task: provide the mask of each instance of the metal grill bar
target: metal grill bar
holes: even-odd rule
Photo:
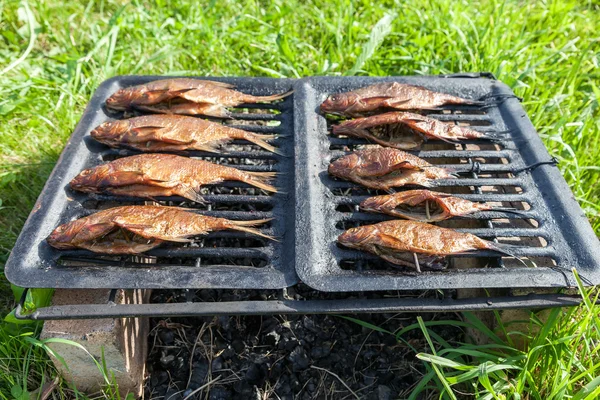
[[[404,298],[382,299],[313,300],[296,301],[292,300],[268,301],[220,302],[210,302],[202,303],[196,302],[153,304],[118,304],[64,305],[41,308],[30,314],[23,314],[24,300],[18,304],[15,313],[16,318],[24,320],[51,320],[138,317],[167,317],[249,315],[319,314],[342,314],[351,313],[446,312],[518,309],[530,309],[578,306],[582,301],[580,297],[556,294],[544,295],[532,295],[512,297],[450,299]]]

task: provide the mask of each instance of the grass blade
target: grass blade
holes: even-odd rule
[[[448,395],[451,399],[456,400],[456,396],[451,388],[449,383],[442,372],[434,362],[431,365],[440,381],[445,389]],[[436,354],[435,348],[431,339],[427,328],[425,325],[423,320],[421,316],[418,316],[417,319],[419,325],[425,337],[425,338],[435,356]],[[444,394],[442,393],[439,395],[441,396]]]
[[[377,49],[383,42],[385,38],[389,35],[392,29],[392,23],[396,16],[391,14],[387,14],[382,18],[381,18],[373,28],[368,41],[363,45],[362,50],[354,65],[345,75],[355,75],[372,56]]]
[[[394,335],[394,333],[378,326],[355,318],[341,315],[338,315],[338,317],[351,321],[366,328],[383,333]]]

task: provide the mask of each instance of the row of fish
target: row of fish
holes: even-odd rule
[[[359,205],[365,211],[382,213],[405,220],[398,219],[348,229],[338,237],[338,242],[345,246],[372,253],[393,264],[415,267],[420,272],[420,266],[437,269],[445,266],[444,257],[480,250],[490,250],[509,255],[508,249],[470,234],[436,226],[428,223],[478,212],[493,210],[512,211],[466,200],[443,193],[422,189],[394,192],[393,188],[411,185],[426,187],[435,186],[436,180],[454,178],[452,171],[431,164],[421,158],[402,151],[420,147],[426,139],[431,138],[451,142],[467,139],[495,139],[499,136],[448,123],[408,111],[431,110],[448,104],[481,105],[481,102],[464,99],[414,86],[393,82],[378,84],[350,92],[331,95],[319,107],[323,113],[359,118],[344,121],[333,126],[332,134],[363,138],[379,146],[357,151],[333,161],[327,170],[333,176],[357,183],[368,188],[388,191],[392,194],[368,198]],[[390,109],[401,110],[376,114]]]
[[[181,114],[226,118],[230,116],[229,108],[245,103],[269,102],[281,99],[290,94],[259,97],[249,95],[233,90],[230,84],[184,78],[161,80],[118,90],[106,102],[107,108],[115,110],[136,110],[157,113],[161,115],[147,115],[103,123],[90,133],[94,139],[109,146],[130,148],[149,153],[126,157],[83,171],[69,183],[73,190],[89,193],[106,193],[114,195],[153,199],[160,197],[179,196],[200,203],[205,202],[200,193],[201,186],[228,181],[240,181],[269,192],[278,192],[269,182],[277,175],[272,172],[251,172],[202,160],[171,154],[154,153],[158,151],[170,152],[188,150],[219,152],[219,146],[235,140],[243,140],[253,143],[270,152],[279,153],[269,142],[277,135],[256,134],[217,123]],[[226,229],[237,230],[276,240],[254,228],[269,221],[268,219],[245,221],[235,221],[202,215],[191,209],[161,206],[125,206],[104,210],[57,227],[46,240],[57,249],[85,249],[94,252],[112,254],[136,254],[150,250],[166,242],[190,242],[192,237]]]
[[[433,186],[436,180],[454,177],[451,171],[432,165],[420,158],[401,151],[419,147],[428,137],[452,142],[473,138],[494,139],[494,136],[405,111],[430,110],[448,104],[480,105],[481,103],[398,83],[383,83],[352,92],[332,95],[321,106],[321,112],[361,118],[346,121],[334,127],[333,134],[361,137],[384,146],[355,152],[330,163],[329,172],[340,178],[350,180],[370,188],[386,190],[405,185]],[[116,110],[136,110],[164,114],[144,116],[102,124],[91,133],[95,139],[112,147],[128,147],[144,152],[194,150],[217,152],[218,146],[233,140],[246,140],[272,152],[278,152],[269,142],[276,136],[259,135],[208,121],[176,114],[198,115],[223,118],[231,116],[228,108],[243,104],[279,100],[289,94],[259,97],[236,92],[229,84],[183,78],[158,81],[119,90],[106,101],[106,107]],[[411,253],[426,256],[420,263],[432,267],[440,265],[440,257],[480,249],[506,252],[495,244],[470,235],[424,223],[491,209],[486,205],[427,190],[413,190],[367,199],[360,205],[363,209],[405,218],[409,221],[396,220],[350,229],[337,239],[346,246],[368,251],[396,264],[419,266],[419,262],[413,263]],[[96,252],[119,254],[135,254],[149,250],[165,242],[187,242],[192,237],[223,229],[240,230],[273,239],[253,228],[269,220],[235,221],[204,216],[188,209],[154,206],[126,206],[105,210],[58,227],[48,238],[49,244],[60,249],[82,248]],[[149,198],[177,195],[201,203],[200,187],[229,180],[241,181],[270,192],[278,191],[269,182],[275,175],[269,172],[252,172],[176,155],[151,153],[122,158],[82,172],[70,182],[71,188],[77,191]],[[374,114],[392,109],[398,111]]]

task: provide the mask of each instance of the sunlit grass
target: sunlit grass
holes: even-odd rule
[[[526,100],[523,104],[551,153],[560,160],[560,167],[597,233],[600,229],[600,121],[598,117],[600,44],[597,29],[600,24],[599,5],[594,1],[566,0],[527,2],[514,0],[473,2],[444,0],[383,2],[361,1],[210,1],[189,3],[170,1],[80,1],[66,2],[32,1],[27,8],[21,1],[0,1],[0,71],[11,68],[0,76],[0,267],[4,263],[44,183],[95,88],[106,78],[119,74],[187,74],[191,75],[299,77],[314,75],[343,75],[351,73],[373,75],[432,74],[489,70]],[[1,284],[0,312],[5,313],[13,306],[7,283]],[[46,366],[39,353],[19,352],[32,364]],[[568,326],[573,315],[560,313],[556,320]],[[10,376],[29,376],[20,367]],[[41,380],[40,373],[29,379]]]

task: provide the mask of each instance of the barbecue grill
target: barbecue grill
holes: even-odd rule
[[[171,245],[154,249],[145,256],[102,256],[81,250],[62,252],[49,247],[43,239],[58,225],[106,207],[127,204],[145,204],[138,199],[101,195],[78,194],[66,188],[69,181],[83,169],[136,152],[110,149],[90,139],[89,131],[109,118],[122,118],[123,114],[112,114],[103,108],[104,100],[118,88],[148,82],[162,77],[115,77],[103,83],[94,95],[28,219],[7,264],[6,273],[10,281],[22,287],[36,287],[113,289],[105,304],[47,307],[29,315],[21,315],[24,296],[17,313],[20,318],[51,319],[115,317],[119,316],[314,313],[468,310],[565,306],[578,304],[578,297],[559,294],[534,294],[536,288],[564,288],[576,286],[571,269],[575,267],[586,284],[595,286],[600,280],[600,246],[592,229],[513,92],[490,74],[461,74],[449,76],[369,78],[357,77],[316,77],[297,80],[254,78],[214,78],[235,85],[238,90],[256,95],[269,95],[294,89],[293,95],[276,104],[242,105],[226,123],[255,132],[283,135],[275,143],[285,155],[271,154],[253,145],[234,142],[226,155],[186,151],[187,155],[254,171],[279,171],[275,184],[281,191],[273,196],[239,182],[209,186],[203,194],[209,205],[195,205],[184,199],[155,199],[161,204],[200,208],[208,215],[237,219],[275,218],[264,232],[278,237],[280,242],[269,242],[236,232],[217,232],[194,241],[190,246]],[[472,99],[486,99],[488,107],[450,106],[428,113],[438,119],[472,126],[479,131],[504,134],[498,141],[468,140],[456,145],[432,140],[414,154],[454,170],[459,177],[440,181],[434,190],[446,191],[470,200],[491,202],[518,209],[518,214],[499,211],[482,212],[438,224],[518,247],[514,252],[524,263],[484,251],[451,258],[448,270],[416,272],[394,266],[368,254],[338,246],[335,239],[344,229],[391,218],[360,211],[357,205],[366,197],[383,193],[330,177],[327,173],[328,162],[368,143],[363,140],[331,136],[331,121],[318,113],[318,105],[331,93],[351,90],[382,81],[393,80]],[[177,304],[114,305],[115,289],[143,289],[187,289],[186,301]],[[256,289],[272,294],[261,299],[208,302],[194,298],[195,290],[208,288],[229,291]],[[457,290],[468,288],[504,288],[505,296],[493,298],[455,299]],[[532,288],[528,296],[512,296],[512,288]],[[305,288],[301,297],[289,295],[298,288]]]

